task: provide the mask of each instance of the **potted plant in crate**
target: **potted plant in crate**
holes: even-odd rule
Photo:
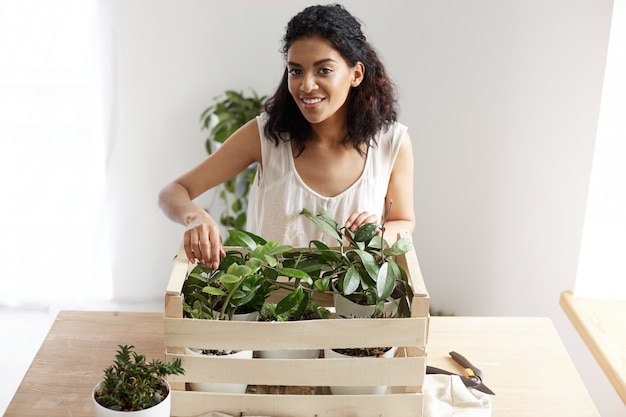
[[[253,90],[251,95],[246,95],[242,92],[227,90],[222,97],[215,98],[216,102],[205,110],[201,115],[202,129],[209,132],[205,142],[205,146],[208,154],[212,154],[233,132],[258,115],[264,110],[264,104],[267,96],[260,96]],[[256,164],[253,164],[237,175],[223,184],[219,193],[219,198],[223,206],[223,211],[220,217],[220,223],[226,229],[233,229],[240,230],[246,225],[246,217],[248,194],[257,169]],[[232,241],[226,240],[224,244],[233,245]]]
[[[245,231],[230,230],[229,234],[232,241],[240,247],[239,249],[227,249],[225,257],[221,259],[218,269],[212,269],[203,264],[197,264],[187,277],[182,287],[183,303],[183,310],[185,317],[197,319],[236,320],[257,320],[260,311],[270,293],[281,286],[276,279],[281,276],[312,282],[308,274],[299,270],[281,267],[281,258],[284,253],[290,250],[290,246],[281,245],[274,241],[266,241],[260,237]],[[247,386],[240,384],[191,383],[192,388],[205,391],[236,392],[245,392]],[[219,349],[206,350],[189,347],[187,353],[205,354],[225,356],[232,358],[252,358],[253,352],[248,350],[242,351],[227,351]]]
[[[276,279],[281,276],[296,280],[296,288],[303,282],[312,283],[312,279],[305,271],[282,266],[283,256],[292,249],[289,245],[281,245],[275,241],[267,241],[249,232],[237,230],[229,230],[229,237],[240,249],[227,248],[225,257],[221,259],[218,269],[212,269],[203,264],[196,265],[183,284],[182,292],[184,300],[183,309],[187,317],[201,319],[232,319],[236,313],[253,313],[256,315],[250,320],[256,320],[261,309],[270,292],[284,285]],[[303,298],[298,296],[299,292],[294,292],[280,303],[279,313],[290,309],[294,301],[298,302]]]
[[[280,322],[306,320],[327,319],[330,317],[330,311],[326,308],[318,304],[312,297],[310,292],[299,284],[294,290],[289,293],[278,303],[265,303],[260,313],[259,321],[271,321]],[[259,352],[260,358],[281,359],[311,359],[319,357],[320,349],[314,349],[294,350],[284,349],[279,350],[264,350]]]
[[[355,232],[340,226],[336,221],[325,212],[315,215],[305,209],[301,213],[338,241],[338,248],[331,248],[322,242],[315,240],[310,243],[318,250],[295,254],[300,264],[305,265],[310,272],[316,271],[314,283],[316,289],[322,292],[333,291],[338,316],[347,318],[368,317],[410,317],[411,313],[410,309],[413,292],[409,284],[406,273],[394,260],[395,256],[403,254],[412,248],[411,239],[401,238],[390,247],[384,237],[384,218],[382,227],[375,224],[365,224]],[[348,306],[351,310],[344,310],[344,305]]]
[[[136,415],[156,417],[169,417],[171,400],[169,385],[164,377],[168,375],[179,374],[185,374],[179,358],[170,363],[164,363],[158,360],[147,362],[145,356],[135,352],[133,345],[119,345],[114,363],[104,370],[104,379],[94,387],[92,395],[96,417],[109,417],[123,415]]]
[[[315,215],[306,209],[301,212],[338,241],[338,248],[330,248],[321,241],[311,241],[316,250],[306,255],[300,254],[296,255],[300,262],[305,259],[308,267],[318,272],[314,282],[315,289],[324,292],[333,291],[337,316],[343,318],[375,318],[410,317],[413,292],[409,284],[406,272],[394,260],[395,256],[404,254],[412,248],[412,241],[403,237],[390,246],[384,238],[384,218],[382,227],[372,223],[364,225],[354,232],[340,225],[325,212]],[[325,358],[332,358],[361,356],[376,357],[394,357],[396,347],[369,347],[367,348],[347,348],[325,349]],[[383,394],[387,387],[349,387],[330,386],[332,394]]]

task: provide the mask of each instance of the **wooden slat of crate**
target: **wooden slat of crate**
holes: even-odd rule
[[[165,335],[165,347],[182,347],[214,349],[259,350],[286,349],[334,348],[393,346],[425,346],[427,318],[422,317],[410,318],[374,319],[339,319],[286,322],[244,322],[215,320],[179,319],[164,317]]]
[[[181,358],[183,367],[186,371],[184,375],[169,376],[168,380],[174,382],[212,382],[257,385],[322,386],[332,381],[332,385],[341,386],[408,386],[421,387],[423,383],[426,362],[425,357],[365,358],[325,359],[237,359],[222,357],[167,354],[167,359]]]
[[[242,395],[175,391],[173,394],[171,415],[175,417],[189,417],[201,415],[208,411],[220,411],[234,416],[245,415],[280,417],[409,417],[422,417],[423,397],[422,393],[412,394],[359,395],[344,396],[340,395],[278,395],[250,394]]]

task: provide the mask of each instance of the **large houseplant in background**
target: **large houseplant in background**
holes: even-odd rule
[[[224,141],[239,128],[258,115],[264,110],[264,104],[267,96],[259,96],[253,89],[250,95],[246,95],[242,92],[228,90],[221,96],[215,98],[215,103],[207,108],[201,115],[202,129],[209,131],[205,143],[208,154],[215,152]],[[257,169],[256,164],[252,164],[238,175],[223,184],[219,192],[219,199],[222,203],[223,210],[220,216],[220,223],[226,230],[231,229],[242,230],[246,223],[246,214],[249,189],[253,181]],[[232,243],[228,240],[224,243],[228,245]]]

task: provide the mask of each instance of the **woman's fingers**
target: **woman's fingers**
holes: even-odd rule
[[[221,257],[225,256],[221,241],[221,237],[217,226],[212,226],[206,223],[202,223],[189,226],[184,235],[184,246],[186,254],[191,263],[197,261],[215,269],[218,268]]]
[[[378,217],[375,215],[365,211],[354,211],[348,218],[345,223],[345,227],[353,231],[357,230],[362,226],[369,223],[378,223]]]

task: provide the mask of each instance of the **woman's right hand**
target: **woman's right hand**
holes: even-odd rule
[[[189,219],[184,236],[184,248],[188,259],[192,262],[198,261],[214,269],[219,267],[220,260],[225,254],[222,244],[219,226],[215,221],[204,209],[203,211],[193,218]]]
[[[254,162],[261,163],[261,142],[257,119],[252,119],[229,137],[227,141],[198,165],[177,179],[165,186],[159,193],[159,205],[168,218],[185,226],[186,230],[184,234],[184,248],[188,259],[192,262],[198,261],[216,269],[225,253],[222,245],[219,226],[207,212],[192,201],[200,195],[232,178]]]

